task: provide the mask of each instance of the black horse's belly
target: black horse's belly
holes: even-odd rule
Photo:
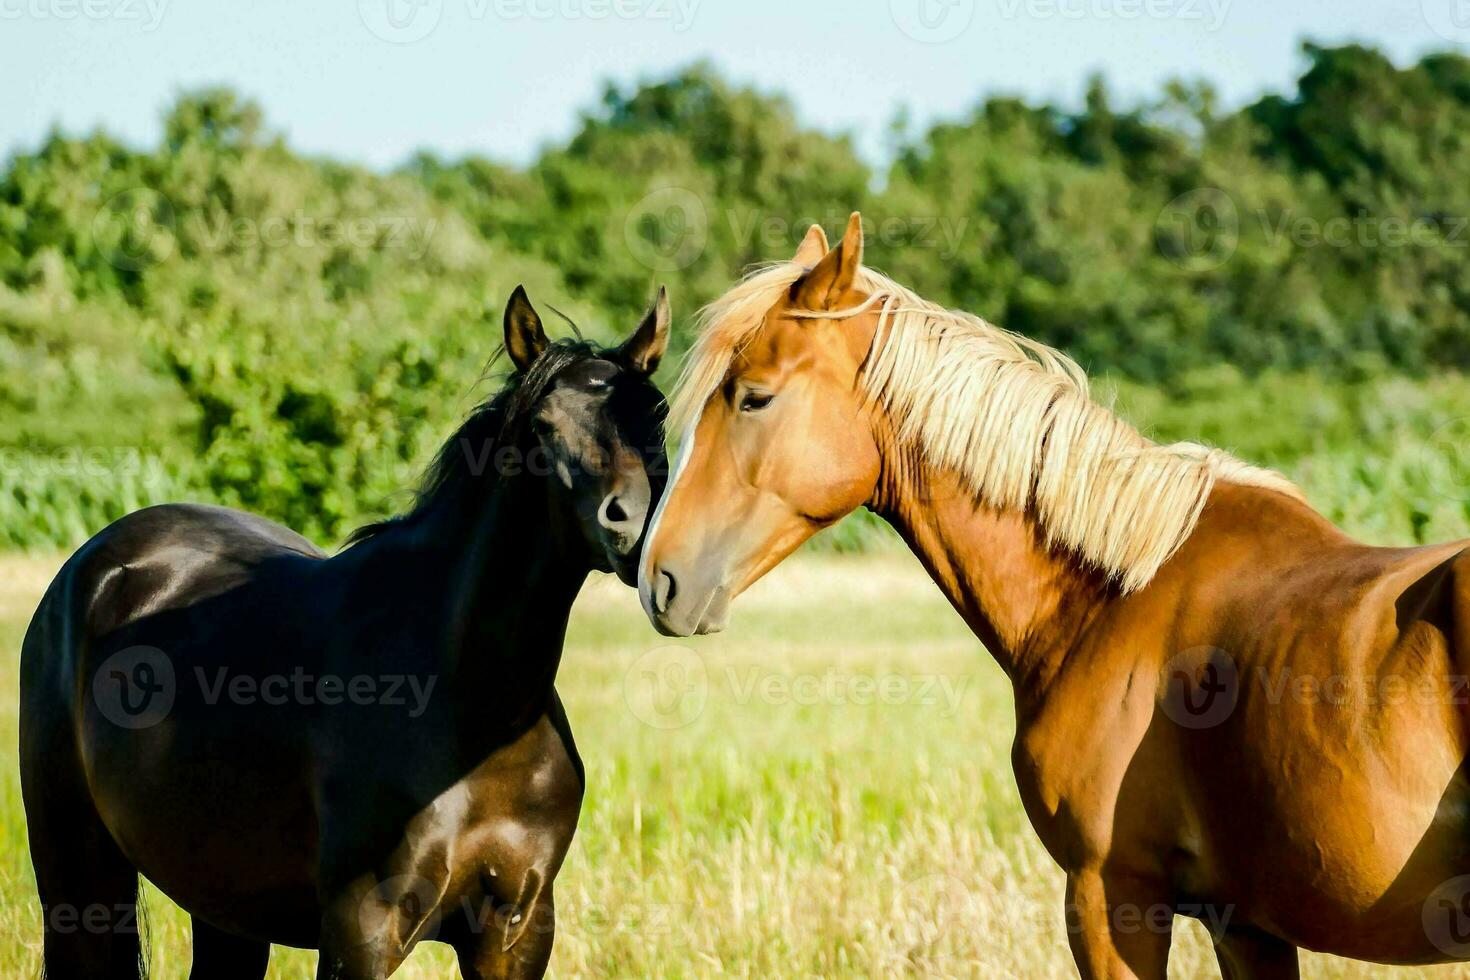
[[[306,722],[299,707],[203,701],[193,669],[185,665],[176,677],[172,709],[158,723],[134,730],[121,729],[95,709],[84,714],[86,768],[94,800],[112,835],[141,872],[181,907],[228,931],[292,945],[312,945],[319,920],[315,879],[318,832]]]

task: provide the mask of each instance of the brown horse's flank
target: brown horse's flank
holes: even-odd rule
[[[932,389],[877,393],[865,387],[892,337],[892,305],[863,286],[884,281],[861,268],[861,227],[856,217],[835,249],[815,230],[799,250],[789,284],[752,323],[707,322],[707,346],[683,385],[684,448],[646,544],[639,584],[647,612],[662,632],[685,634],[721,629],[732,598],[812,534],[864,504],[889,520],[1014,683],[1017,719],[1013,761],[1023,804],[1044,845],[1067,873],[1067,934],[1084,977],[1164,977],[1170,940],[1168,924],[1148,927],[1151,908],[1197,916],[1218,930],[1221,964],[1228,977],[1296,977],[1296,946],[1381,962],[1416,963],[1470,958],[1470,941],[1453,922],[1470,887],[1470,790],[1462,767],[1467,746],[1464,681],[1470,667],[1470,557],[1464,542],[1409,550],[1366,547],[1345,536],[1278,477],[1199,447],[1155,447],[1080,406],[1063,418],[1054,406],[1074,397],[1054,352],[1023,342],[1052,395],[1028,401],[1009,362],[975,369],[1008,390],[962,394],[983,409],[964,418],[904,418],[893,406],[938,407],[966,380],[962,365],[910,381]],[[1070,441],[1069,457],[990,460],[983,452],[1046,453],[1027,426]],[[961,329],[937,317],[916,319],[906,343],[945,343],[916,331]],[[1120,447],[1153,466],[1112,471]]]

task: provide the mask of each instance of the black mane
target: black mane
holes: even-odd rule
[[[580,338],[554,340],[526,371],[513,371],[499,390],[475,408],[439,450],[425,472],[411,508],[407,513],[364,525],[351,532],[344,542],[344,548],[371,538],[387,530],[414,523],[444,499],[458,498],[481,478],[494,478],[494,473],[474,472],[473,459],[489,461],[500,446],[516,443],[532,411],[557,375],[574,364],[606,355],[606,349]],[[486,371],[487,375],[503,351],[492,357]]]

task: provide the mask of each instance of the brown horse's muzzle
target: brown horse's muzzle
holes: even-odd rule
[[[670,564],[651,563],[639,588],[646,613],[657,630],[665,636],[686,636],[719,632],[725,628],[729,609],[729,591],[722,569],[702,571],[696,567],[680,568]]]

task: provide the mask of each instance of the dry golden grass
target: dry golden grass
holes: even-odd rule
[[[608,578],[591,582],[577,607],[560,684],[589,773],[588,795],[576,841],[558,884],[559,930],[552,972],[560,977],[810,976],[1073,977],[1061,920],[1061,877],[1024,820],[1008,763],[1013,711],[1005,680],[911,560],[893,556],[857,560],[806,558],[781,567],[739,602],[730,633],[674,643],[651,633],[632,593]],[[15,767],[15,661],[25,621],[58,563],[55,559],[0,558],[0,718],[9,746],[0,779],[0,976],[37,977],[39,926]],[[189,949],[185,916],[155,892],[150,898],[155,977],[184,977]],[[1171,976],[1218,976],[1204,930],[1178,919]],[[1309,977],[1462,976],[1458,969],[1392,970],[1308,954],[1303,971]],[[412,979],[456,975],[443,949],[426,943],[398,975]],[[310,978],[315,955],[277,947],[272,977]]]

